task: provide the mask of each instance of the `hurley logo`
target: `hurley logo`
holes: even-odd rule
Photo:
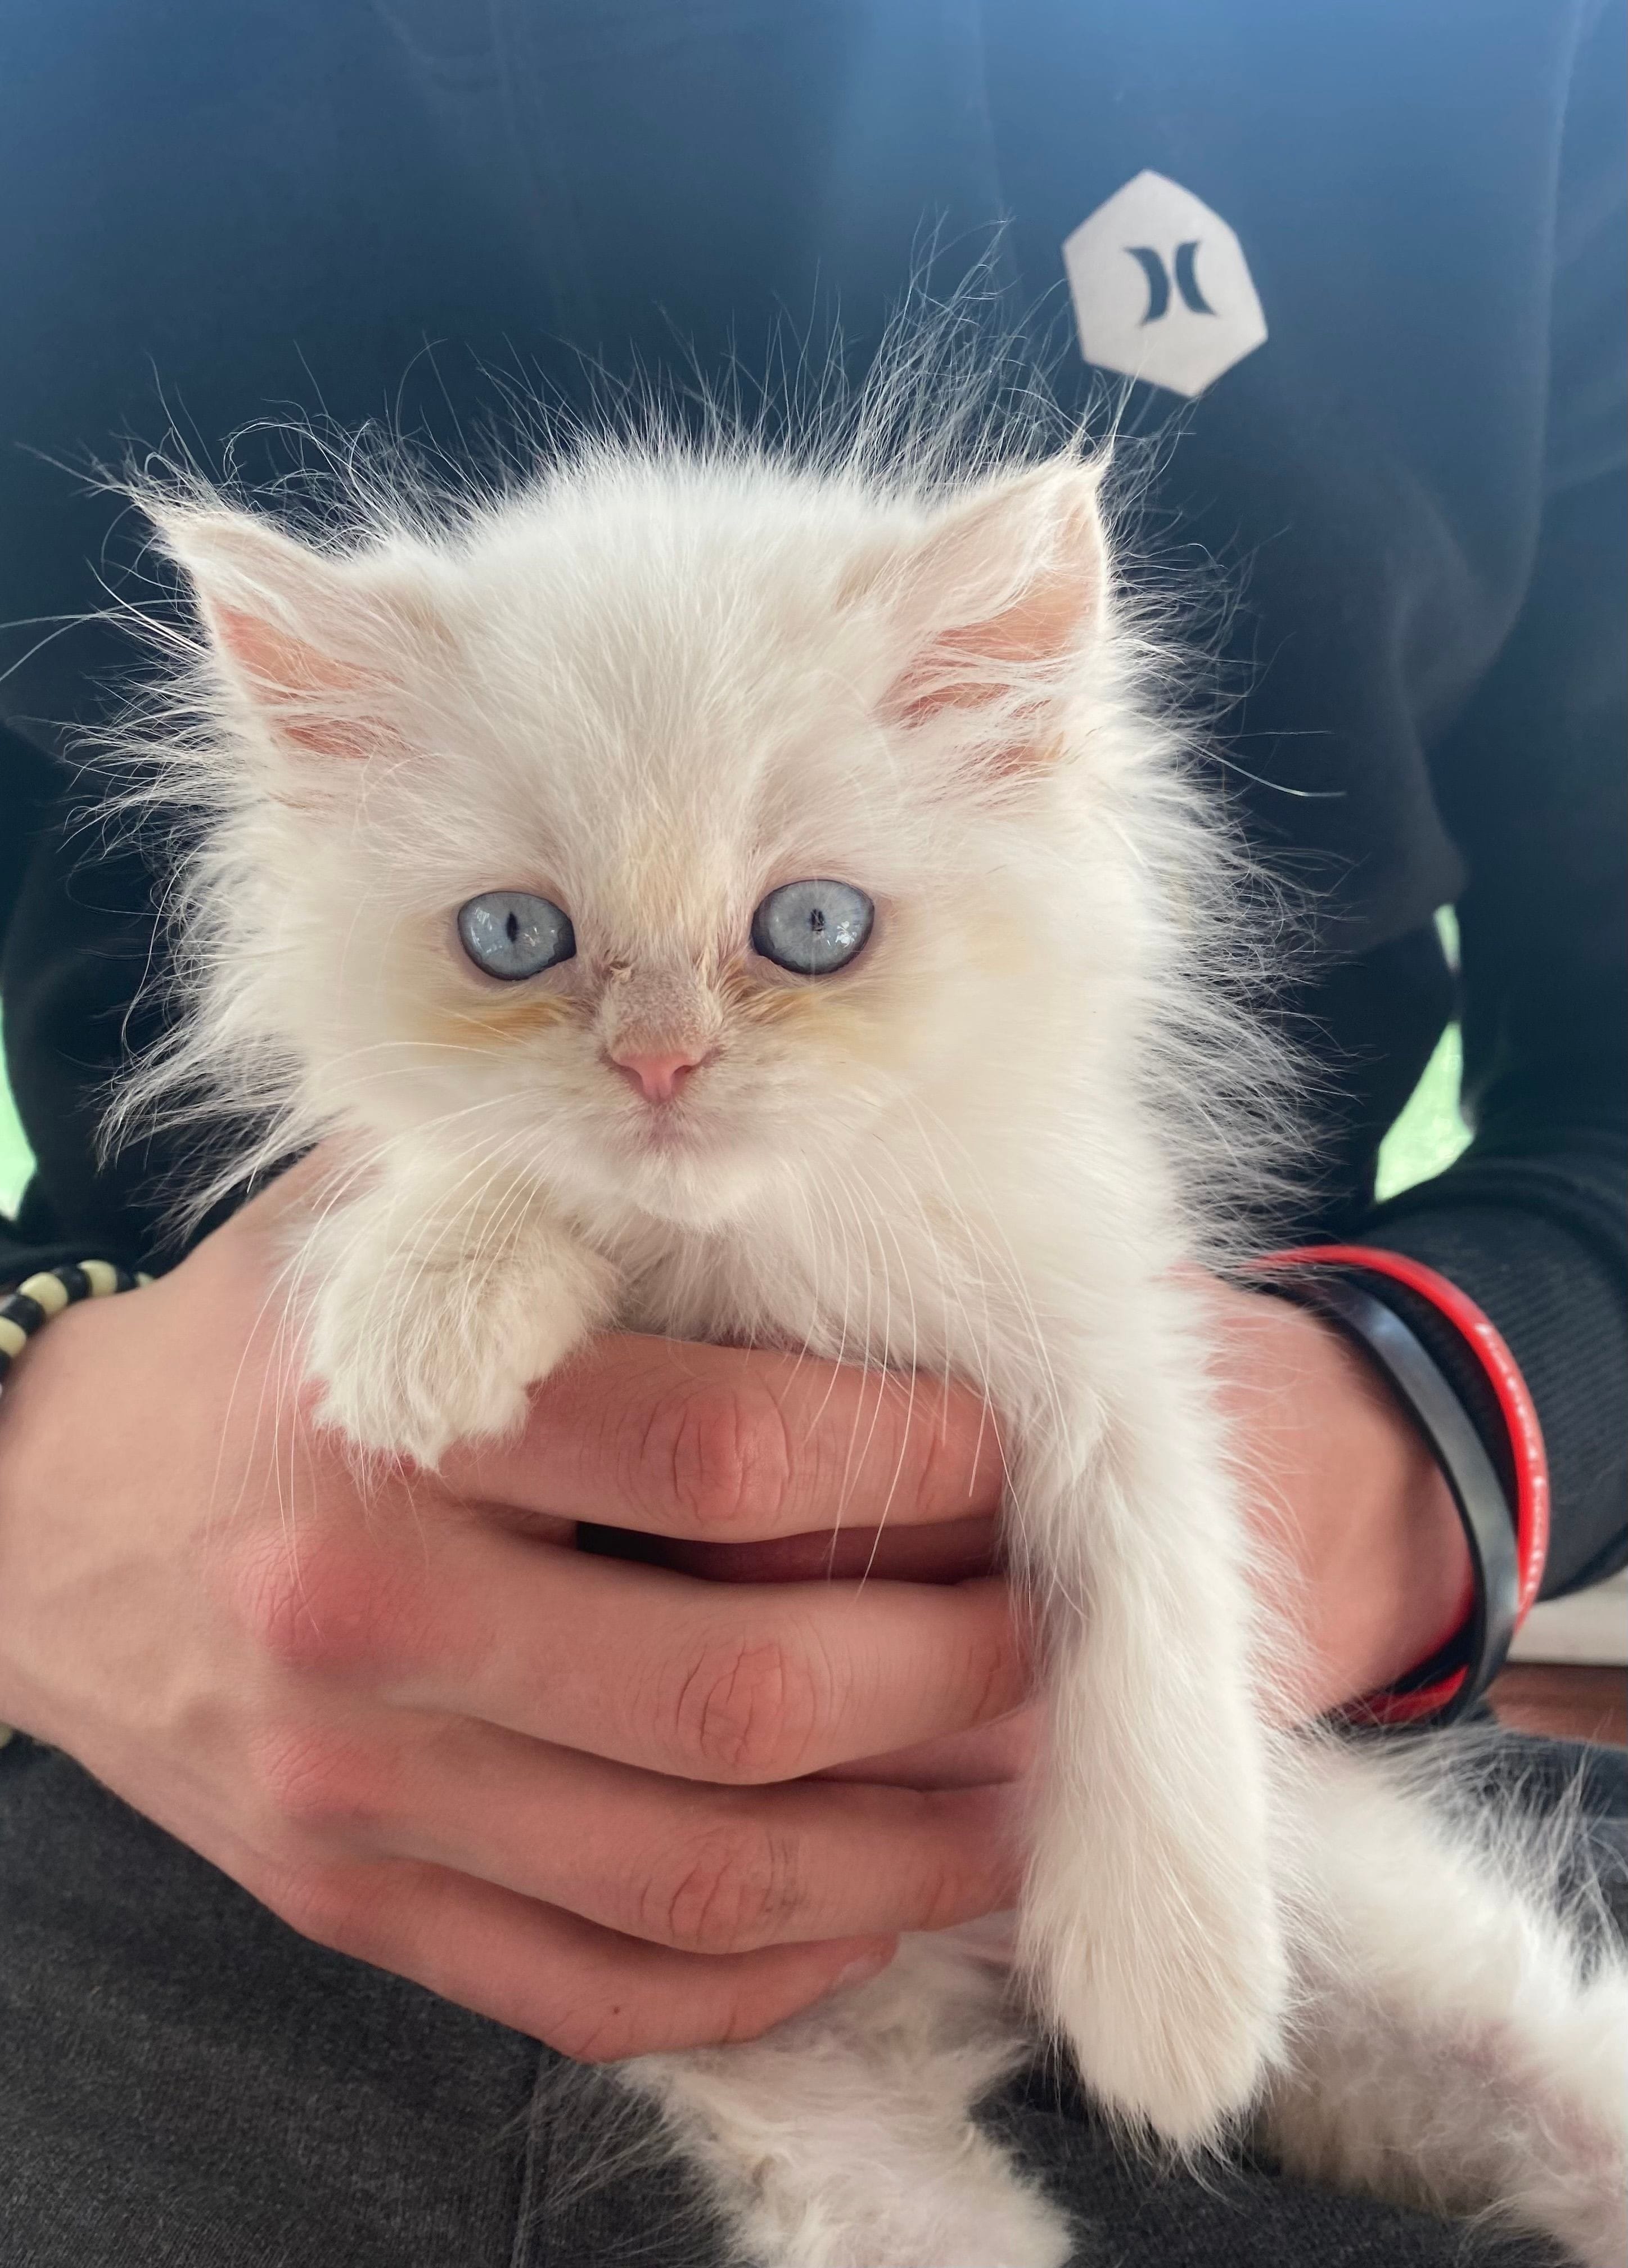
[[[1082,353],[1087,361],[1192,398],[1266,341],[1268,328],[1243,250],[1235,232],[1197,196],[1162,175],[1146,170],[1126,183],[1074,230],[1062,247]]]

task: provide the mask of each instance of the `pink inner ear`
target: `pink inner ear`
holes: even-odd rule
[[[971,710],[1015,696],[1026,721],[1015,724],[1012,746],[999,760],[1001,770],[1022,770],[1050,761],[1058,748],[1057,736],[1046,717],[1048,665],[1063,665],[1084,648],[1101,608],[1104,594],[1104,558],[1093,471],[1072,461],[1040,466],[948,512],[927,534],[905,568],[898,604],[920,641],[883,705],[893,721],[917,725],[950,709]]]
[[[1021,601],[985,621],[942,633],[917,656],[888,696],[887,713],[897,721],[914,723],[950,706],[974,707],[992,699],[994,689],[986,666],[1041,663],[1061,657],[1077,644],[1096,601],[1090,577],[1054,574],[1031,588]]]
[[[368,717],[356,713],[357,699],[376,682],[367,673],[319,652],[258,616],[231,608],[217,607],[209,609],[215,637],[246,681],[247,689],[280,737],[322,756],[361,759],[378,749],[380,730]]]

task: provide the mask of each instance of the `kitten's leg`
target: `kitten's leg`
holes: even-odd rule
[[[957,1933],[905,1939],[892,1966],[874,1982],[832,1997],[749,2045],[644,2058],[624,2068],[628,2081],[657,2102],[687,2161],[705,2173],[736,2244],[730,2259],[766,2268],[1064,2268],[1074,2250],[1067,2219],[972,2119],[973,2108],[1029,2051],[1011,2005],[1004,1962],[993,1962]]]
[[[1628,2255],[1628,1963],[1613,1939],[1586,1953],[1557,1914],[1540,1841],[1529,1831],[1524,1853],[1509,1830],[1501,1851],[1445,1815],[1441,1798],[1410,1778],[1410,1767],[1373,1753],[1331,1748],[1310,1755],[1295,1805],[1303,1845],[1298,1870],[1309,1915],[1290,2064],[1272,2080],[1265,2123],[1265,2138],[1290,2170],[1452,2214],[1483,2214],[1555,2237],[1590,2268],[1618,2268]]]
[[[1257,1705],[1250,1662],[1253,1604],[1243,1561],[1243,1528],[1194,1359],[1190,1371],[1149,1360],[1142,1388],[1072,1443],[1058,1426],[1049,1445],[1027,1459],[1014,1494],[1010,1524],[1045,1612],[1048,1751],[1031,1826],[1031,1862],[1021,1913],[1020,1950],[1041,2012],[1066,2038],[1085,2081],[1104,2106],[1182,2147],[1203,2147],[1253,2098],[1280,2043],[1287,1976],[1269,1835],[1266,1734]]]
[[[473,1196],[455,1168],[400,1168],[387,1160],[375,1182],[319,1216],[304,1232],[296,1262],[297,1295],[307,1302],[306,1367],[326,1388],[318,1415],[365,1450],[407,1455],[432,1466],[454,1440],[511,1432],[523,1420],[527,1387],[546,1374],[608,1312],[612,1278],[605,1263],[574,1242],[546,1216],[536,1194],[510,1180],[484,1182]]]

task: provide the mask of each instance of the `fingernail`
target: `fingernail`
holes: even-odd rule
[[[890,1965],[897,1951],[897,1944],[891,1942],[852,1960],[838,1973],[828,1988],[828,1992],[834,1992],[869,1981]]]

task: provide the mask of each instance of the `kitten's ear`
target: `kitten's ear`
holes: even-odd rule
[[[1102,470],[1069,456],[1019,473],[942,511],[902,557],[896,554],[886,575],[890,608],[910,647],[909,659],[887,694],[885,711],[898,721],[920,722],[946,709],[1012,703],[1039,711],[1100,630],[1106,599],[1107,558],[1098,499]],[[1052,737],[1022,735],[1006,760],[1014,768],[1041,760]]]
[[[403,565],[381,556],[328,555],[299,542],[261,517],[212,504],[160,505],[151,512],[160,542],[186,576],[220,678],[245,702],[279,753],[295,757],[363,759],[391,743],[392,701],[434,626]]]

